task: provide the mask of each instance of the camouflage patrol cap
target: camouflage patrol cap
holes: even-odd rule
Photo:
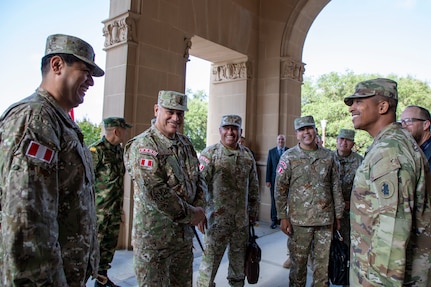
[[[305,117],[300,117],[295,119],[294,122],[294,126],[295,130],[299,130],[299,129],[304,127],[309,126],[315,127],[315,122],[313,117],[311,116],[303,116]]]
[[[223,115],[221,120],[220,127],[229,126],[227,125],[235,126],[241,128],[242,120],[240,116],[236,115]]]
[[[108,117],[103,120],[105,129],[106,128],[111,127],[115,127],[130,128],[133,126],[129,124],[124,120],[126,119],[119,117]]]
[[[168,109],[187,111],[188,111],[187,104],[187,95],[178,92],[172,91],[168,91],[160,90],[158,96],[158,105]]]
[[[361,82],[356,85],[354,94],[343,99],[346,105],[351,106],[354,98],[365,98],[373,96],[382,96],[398,100],[397,82],[389,79],[383,78],[378,78]]]
[[[354,141],[355,133],[355,131],[354,130],[346,129],[340,129],[339,133],[338,134],[338,138],[343,138],[348,139],[352,141]]]
[[[70,54],[76,57],[87,64],[94,68],[92,76],[99,77],[104,75],[104,71],[94,62],[95,58],[95,54],[93,49],[91,45],[84,41],[79,38],[72,36],[60,34],[56,34],[48,36],[46,43],[45,55],[58,54]]]

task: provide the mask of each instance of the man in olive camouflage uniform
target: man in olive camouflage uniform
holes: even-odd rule
[[[413,283],[413,286],[429,286],[427,282],[411,282],[410,276],[405,276],[410,272],[409,261],[419,255],[414,248],[411,252],[406,252],[408,244],[412,242],[419,247],[430,246],[429,229],[431,221],[430,212],[430,195],[426,188],[426,180],[430,179],[425,157],[419,147],[408,131],[402,129],[401,125],[395,122],[398,98],[397,83],[389,79],[379,78],[357,83],[354,94],[345,98],[344,101],[349,107],[355,129],[361,129],[367,131],[374,139],[356,173],[351,198],[351,250],[350,285],[355,286],[401,286]]]
[[[253,155],[248,148],[237,143],[242,132],[241,125],[242,119],[237,115],[224,115],[219,128],[220,142],[203,150],[200,156],[200,170],[208,186],[206,196],[208,227],[204,238],[206,248],[202,258],[199,270],[198,286],[203,287],[215,286],[214,279],[227,246],[229,245],[228,257],[229,265],[227,278],[230,286],[244,286],[245,273],[244,272],[246,249],[249,233],[249,224],[254,224],[257,217],[259,205],[259,195],[256,165]]]
[[[192,265],[193,259],[192,246],[194,233],[191,226],[198,226],[202,232],[206,221],[203,195],[206,190],[206,185],[199,173],[199,164],[196,153],[190,140],[178,132],[184,122],[184,114],[187,109],[187,95],[172,91],[160,91],[158,97],[158,104],[154,105],[155,122],[150,128],[132,139],[126,144],[124,158],[126,169],[134,181],[135,190],[134,196],[133,245],[135,272],[139,286],[192,286]]]
[[[337,148],[334,152],[336,161],[338,165],[341,188],[345,205],[343,216],[341,220],[341,225],[340,232],[343,238],[343,240],[350,248],[350,196],[356,171],[363,159],[362,156],[352,150],[354,143],[355,131],[348,129],[340,129],[337,139]]]
[[[94,175],[90,151],[84,144],[82,131],[69,115],[70,110],[82,103],[87,89],[94,84],[93,77],[103,76],[104,72],[94,62],[94,50],[87,42],[73,36],[57,34],[47,37],[45,55],[41,60],[42,82],[34,94],[10,106],[0,118],[0,195],[1,199],[0,268],[0,286],[36,286],[83,287],[91,274],[95,276],[99,259],[96,229],[96,218],[94,196]]]
[[[281,221],[281,229],[289,238],[288,246],[292,262],[289,278],[290,286],[306,286],[307,260],[312,251],[312,244],[314,249],[314,260],[313,283],[314,287],[328,286],[328,271],[330,244],[332,239],[334,219],[336,219],[336,228],[340,229],[340,220],[343,214],[344,204],[340,186],[338,170],[333,152],[317,144],[316,139],[317,133],[312,115],[294,119],[294,126],[299,144],[287,150],[281,157],[279,161],[275,183],[275,193],[278,216]]]
[[[127,123],[124,118],[116,117],[111,117],[103,119],[105,134],[101,139],[94,143],[89,147],[93,157],[93,163],[95,175],[96,204],[96,208],[98,228],[98,234],[100,254],[100,260],[97,280],[95,282],[95,287],[103,286],[112,287],[117,286],[107,277],[107,272],[113,259],[117,244],[120,229],[124,188],[124,175],[125,171],[123,159],[123,149],[121,145],[126,140],[127,132],[127,128],[133,127]]]

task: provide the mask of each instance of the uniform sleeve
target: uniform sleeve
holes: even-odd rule
[[[1,238],[2,250],[0,267],[3,283],[9,282],[5,285],[23,284],[36,287],[36,283],[44,282],[45,285],[68,286],[63,269],[60,245],[58,241],[59,231],[57,219],[58,209],[57,154],[60,148],[59,144],[49,120],[49,115],[45,115],[26,110],[19,112],[12,112],[6,119],[2,120],[0,165],[1,177],[0,187],[1,193]]]
[[[344,198],[342,192],[341,183],[339,173],[339,166],[336,160],[335,159],[335,155],[332,154],[333,160],[332,164],[331,177],[332,189],[331,187],[334,203],[335,215],[336,219],[340,219],[343,217],[344,207],[345,207]]]
[[[281,157],[277,167],[276,174],[274,194],[275,199],[276,203],[278,218],[283,219],[289,218],[288,213],[288,198],[290,182],[291,172],[290,163],[285,152]]]
[[[256,220],[258,215],[260,202],[259,186],[257,172],[256,163],[253,157],[252,156],[253,165],[249,175],[249,184],[248,205],[248,210],[249,216],[255,218]]]

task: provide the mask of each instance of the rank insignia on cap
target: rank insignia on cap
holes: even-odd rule
[[[27,156],[41,160],[45,162],[49,163],[51,162],[55,152],[51,149],[36,142],[32,141],[31,141],[26,153]]]
[[[143,167],[152,168],[153,166],[153,160],[147,159],[141,159],[140,163],[141,167]]]

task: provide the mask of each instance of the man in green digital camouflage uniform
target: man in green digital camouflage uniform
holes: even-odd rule
[[[245,273],[244,272],[246,249],[249,233],[249,224],[255,224],[259,207],[259,191],[256,165],[252,152],[246,147],[237,143],[242,131],[241,127],[242,119],[237,115],[224,115],[219,128],[220,142],[203,150],[199,158],[201,172],[208,186],[208,191],[205,196],[207,207],[208,228],[205,235],[205,244],[206,248],[202,258],[199,270],[198,287],[215,287],[214,279],[227,246],[229,245],[228,256],[229,260],[228,279],[230,286],[244,286]]]
[[[134,181],[135,190],[134,195],[133,246],[135,272],[139,286],[192,286],[192,264],[193,260],[192,245],[193,234],[192,226],[198,226],[202,232],[206,221],[203,196],[207,186],[199,173],[199,164],[196,153],[190,140],[178,132],[184,122],[184,114],[187,109],[187,95],[172,91],[160,91],[158,97],[158,104],[154,105],[155,122],[150,128],[132,139],[126,144],[124,158],[126,169]]]
[[[337,139],[337,148],[334,152],[336,161],[338,165],[342,192],[345,205],[343,216],[341,220],[341,225],[340,232],[343,238],[343,240],[350,248],[350,196],[356,171],[363,159],[362,156],[352,150],[354,145],[355,131],[348,129],[340,129]]]
[[[344,204],[339,179],[338,169],[333,152],[317,144],[315,140],[317,133],[313,116],[305,116],[294,119],[294,123],[298,144],[284,152],[278,163],[275,185],[275,193],[278,216],[281,221],[281,229],[289,238],[288,246],[292,262],[289,278],[290,286],[305,286],[306,282],[308,256],[314,251],[313,287],[328,286],[328,271],[330,244],[332,239],[334,219],[337,227],[335,228],[340,229],[340,220],[343,214]]]
[[[78,126],[69,115],[70,110],[82,104],[86,91],[94,84],[93,77],[103,76],[104,72],[94,62],[94,50],[87,42],[73,36],[57,34],[47,37],[45,55],[41,60],[42,82],[34,94],[10,106],[0,118],[0,195],[1,199],[0,268],[0,286],[35,286],[84,287],[90,275],[96,276],[99,259],[96,228],[96,217],[94,197],[94,176],[91,155],[83,140],[83,134]]]
[[[413,242],[420,246],[430,245],[429,226],[431,222],[429,201],[430,195],[426,188],[425,182],[429,180],[429,173],[424,155],[411,135],[396,122],[396,111],[398,99],[397,83],[389,79],[379,78],[358,83],[353,95],[347,97],[343,100],[349,107],[355,129],[361,129],[367,131],[374,139],[356,173],[351,198],[350,210],[351,228],[351,243],[350,286],[402,286],[413,283],[406,286],[429,286],[427,282],[413,282],[405,275],[409,273],[408,262],[417,255],[414,248],[411,252],[406,252],[409,243]]]
[[[116,286],[108,277],[107,272],[113,259],[117,244],[120,229],[124,188],[124,175],[125,171],[123,159],[123,149],[121,145],[126,139],[127,133],[127,129],[133,127],[126,122],[124,118],[116,117],[111,117],[103,119],[104,125],[105,135],[99,140],[88,147],[92,154],[96,183],[95,181],[96,199],[96,209],[98,225],[98,234],[100,254],[100,260],[97,279],[95,282],[95,287],[103,286],[112,287]]]

